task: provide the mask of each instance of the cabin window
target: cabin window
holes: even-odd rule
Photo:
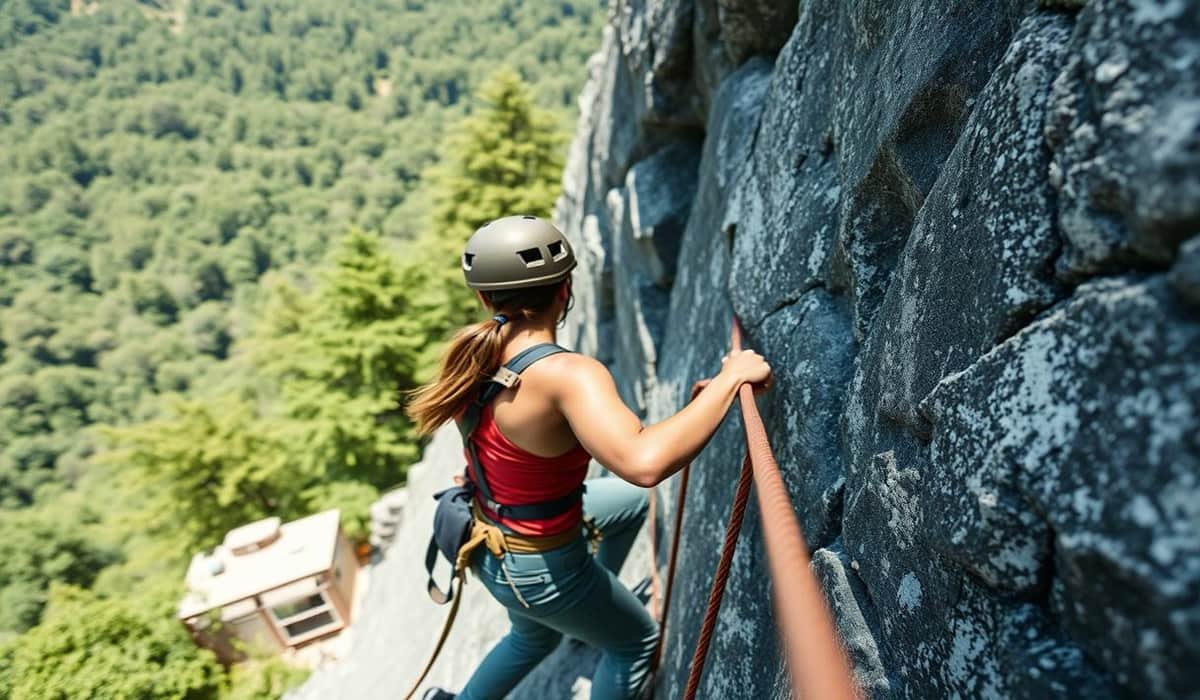
[[[324,595],[320,591],[304,598],[295,600],[279,605],[273,607],[272,612],[277,620],[281,621],[317,607],[327,605]]]
[[[285,634],[289,645],[294,645],[320,636],[337,628],[341,623],[340,617],[324,589],[310,594],[272,606],[270,610],[277,627]]]

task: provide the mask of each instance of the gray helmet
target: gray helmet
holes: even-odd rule
[[[506,290],[548,285],[564,280],[576,266],[576,260],[571,247],[561,232],[549,222],[532,215],[516,215],[496,219],[478,229],[468,241],[461,261],[467,286],[482,291]]]

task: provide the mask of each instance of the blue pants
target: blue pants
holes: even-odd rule
[[[591,699],[600,700],[636,697],[649,674],[651,658],[658,639],[658,627],[641,603],[616,577],[647,515],[647,492],[618,478],[589,479],[583,503],[586,514],[592,517],[604,537],[594,558],[584,537],[567,546],[539,554],[507,554],[502,562],[481,547],[472,562],[475,575],[507,610],[512,624],[511,630],[488,654],[459,695],[459,700],[500,700],[559,643],[565,633],[602,651],[602,657],[593,677]]]

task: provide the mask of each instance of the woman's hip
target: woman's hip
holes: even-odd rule
[[[540,553],[506,553],[502,558],[483,550],[473,558],[472,568],[476,576],[496,599],[504,606],[535,618],[553,613],[570,606],[586,595],[595,582],[597,566],[592,558],[588,541],[582,535],[568,545]]]

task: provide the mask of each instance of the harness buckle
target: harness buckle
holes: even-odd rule
[[[507,367],[501,366],[490,380],[507,388],[511,388],[517,384],[520,379],[520,375]]]
[[[589,515],[585,515],[582,520],[584,528],[587,532],[587,538],[592,555],[598,554],[600,545],[603,539],[603,533],[593,517]]]

